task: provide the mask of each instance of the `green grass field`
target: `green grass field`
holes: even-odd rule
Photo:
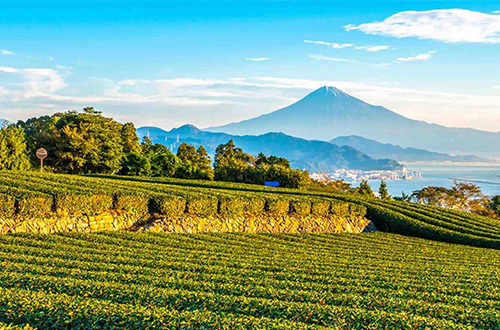
[[[104,232],[91,234],[11,235],[0,236],[0,322],[47,329],[284,329],[499,329],[500,323],[500,254],[497,250],[444,243],[380,232],[365,234],[164,234],[121,232]]]

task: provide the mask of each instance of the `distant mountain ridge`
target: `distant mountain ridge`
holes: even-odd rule
[[[385,143],[397,144],[403,147],[411,147],[455,154],[467,153],[480,154],[500,154],[500,132],[495,133],[467,128],[452,128],[407,118],[381,106],[374,106],[343,92],[337,88],[325,86],[316,90],[297,102],[284,108],[247,120],[222,126],[207,128],[208,131],[241,135],[246,134],[263,134],[269,132],[279,132],[307,139],[314,139],[328,141],[336,137],[343,136],[357,135]]]
[[[388,158],[403,162],[421,162],[425,161],[434,162],[491,162],[491,160],[471,155],[451,155],[443,153],[433,152],[421,149],[411,148],[403,148],[397,145],[386,143],[386,144],[373,140],[354,135],[352,136],[346,136],[338,137],[330,141],[332,143],[341,146],[347,145],[371,156],[375,158]]]
[[[215,153],[215,149],[219,144],[224,143],[231,139],[246,152],[256,155],[260,152],[269,155],[284,157],[290,160],[293,168],[307,169],[312,172],[330,172],[336,169],[343,168],[362,170],[381,170],[398,169],[403,167],[394,160],[386,159],[375,159],[349,146],[340,147],[331,143],[323,141],[311,141],[294,137],[281,133],[268,133],[257,136],[248,135],[244,136],[238,136],[222,133],[217,133],[202,131],[192,125],[185,125],[168,131],[155,127],[142,127],[137,129],[137,133],[140,138],[147,136],[155,143],[161,143],[170,148],[174,143],[177,147],[182,141],[196,146],[203,145],[212,157]],[[173,148],[174,153],[177,148]]]

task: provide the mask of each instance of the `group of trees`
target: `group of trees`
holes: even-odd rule
[[[267,181],[278,181],[281,187],[298,188],[303,188],[307,186],[311,180],[307,171],[292,169],[288,160],[284,158],[273,156],[267,156],[261,153],[256,157],[246,153],[240,148],[235,146],[234,141],[231,140],[224,144],[219,145],[216,150],[214,166],[214,179],[221,181],[227,181],[259,184],[263,184]]]
[[[12,169],[23,170],[37,166],[39,161],[34,154],[40,146],[48,150],[50,156],[43,162],[46,170],[63,173],[80,174],[96,173],[130,175],[174,177],[188,179],[197,179],[229,181],[262,184],[266,181],[279,181],[280,186],[298,188],[310,181],[307,171],[291,169],[288,159],[260,154],[256,157],[246,153],[231,140],[217,148],[213,168],[211,158],[203,146],[196,147],[182,142],[175,155],[163,144],[153,144],[147,137],[140,141],[133,123],[121,124],[113,119],[105,117],[94,108],[88,107],[81,112],[71,111],[33,118],[2,128],[0,135],[0,169]]]
[[[403,196],[405,200],[423,204],[432,205],[459,210],[492,217],[500,217],[500,196],[487,197],[482,194],[481,188],[472,183],[454,181],[454,185],[450,188],[429,186],[422,189],[414,191],[411,195]]]

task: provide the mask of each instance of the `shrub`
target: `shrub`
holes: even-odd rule
[[[330,212],[330,202],[326,201],[314,201],[313,203],[312,201],[312,206],[311,213],[316,216],[327,216]]]
[[[187,202],[187,208],[186,206],[187,213],[199,216],[211,216],[216,214],[218,210],[218,199],[213,196],[201,196],[197,197],[191,197]]]
[[[311,202],[309,201],[295,201],[295,200],[290,202],[290,213],[298,215],[303,216],[309,215],[311,212]]]
[[[121,211],[134,214],[136,216],[141,217],[145,216],[149,214],[149,196],[142,194],[117,194],[114,198],[113,209],[117,211]]]
[[[0,195],[0,218],[10,218],[14,215],[15,209],[15,198],[12,196],[1,194]]]
[[[149,214],[156,214],[171,217],[181,216],[185,212],[186,208],[186,200],[178,196],[170,195],[157,195],[151,197],[149,201]]]
[[[288,200],[280,199],[268,198],[266,201],[266,211],[273,214],[280,215],[284,215],[288,214],[289,210],[289,202]]]

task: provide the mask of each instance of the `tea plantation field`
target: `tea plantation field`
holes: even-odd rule
[[[454,329],[500,329],[500,254],[499,250],[446,243],[380,232],[359,234],[158,234],[143,232],[116,231],[95,233],[37,234],[0,235],[0,327],[51,329]]]

